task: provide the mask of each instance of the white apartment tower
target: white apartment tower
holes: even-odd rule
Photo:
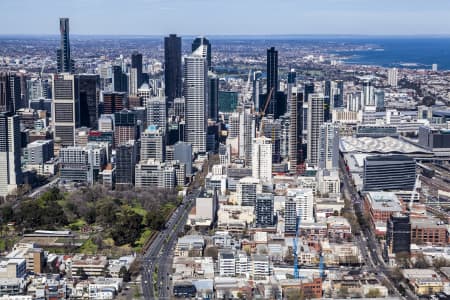
[[[310,94],[308,98],[308,106],[307,139],[307,160],[309,164],[313,166],[317,166],[318,164],[319,147],[320,127],[324,122],[324,95],[321,93],[317,93],[315,94]]]
[[[392,68],[388,70],[388,84],[392,87],[397,87],[398,83],[398,69],[396,68]]]
[[[184,85],[185,107],[185,113],[186,125],[185,129],[186,141],[192,145],[193,151],[195,153],[206,153],[206,122],[207,120],[206,107],[208,99],[208,68],[207,61],[203,54],[204,54],[206,45],[201,45],[189,56],[185,58],[184,73],[185,78]]]
[[[259,137],[254,139],[253,138],[252,161],[252,175],[253,177],[262,181],[271,182],[272,178],[272,146],[271,139],[264,137]]]

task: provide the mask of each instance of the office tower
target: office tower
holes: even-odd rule
[[[395,213],[390,216],[387,222],[386,240],[385,249],[385,254],[390,255],[388,254],[407,253],[411,253],[411,226],[410,217],[407,215],[403,215],[399,213]]]
[[[274,225],[274,197],[272,193],[261,193],[256,195],[255,213],[256,221],[256,227],[266,227]]]
[[[138,96],[140,101],[142,101],[142,105],[145,107],[147,102],[152,96],[152,90],[149,84],[145,82],[138,88],[137,92],[137,96]]]
[[[315,92],[315,86],[313,82],[308,82],[304,84],[304,101],[308,102],[310,93],[311,94],[314,94]]]
[[[337,90],[336,91],[337,94],[334,95],[334,104],[333,108],[337,108],[345,106],[344,105],[344,81],[342,80],[337,80],[336,82],[335,80]]]
[[[134,140],[130,140],[125,143],[119,145],[116,149],[116,157],[115,161],[116,175],[116,187],[134,185],[135,179],[135,168],[137,156],[137,145]]]
[[[59,153],[60,173],[61,180],[69,182],[87,182],[87,178],[89,169],[88,158],[88,152],[83,147],[77,146],[69,146],[61,149]]]
[[[297,88],[293,88],[292,91],[290,107],[289,149],[290,173],[298,174],[300,170],[300,167],[303,163],[302,139],[303,117],[303,92],[298,92]]]
[[[173,106],[173,108],[171,112],[171,115],[178,117],[178,119],[184,119],[185,113],[185,100],[182,96],[182,98],[178,98],[174,99]]]
[[[255,206],[256,198],[257,194],[262,192],[262,186],[260,180],[252,177],[245,177],[241,179],[236,184],[236,196],[238,204],[242,206]]]
[[[138,85],[138,78],[137,69],[135,68],[131,68],[129,73],[128,76],[128,94],[131,96],[137,96],[139,86]]]
[[[60,32],[61,38],[60,43],[60,47],[57,51],[57,69],[58,73],[74,73],[74,62],[71,58],[70,46],[69,33],[69,18],[60,18]]]
[[[177,37],[174,33],[168,36],[170,37],[165,37],[164,42],[165,64],[164,68],[165,76],[165,94],[170,105],[176,97],[177,98],[182,97],[182,71],[181,48],[181,37]]]
[[[304,84],[304,96],[303,115],[303,131],[306,132],[307,132],[308,124],[308,111],[309,95],[314,94],[315,88],[315,86],[313,82],[308,82]]]
[[[290,123],[290,119],[289,114],[285,114],[281,116],[280,115],[279,122],[280,120],[281,132],[280,151],[281,159],[287,159],[289,156],[289,139]]]
[[[147,124],[150,125],[155,125],[162,129],[163,134],[165,134],[167,130],[167,112],[166,99],[164,98],[151,98],[147,101],[146,105],[147,111]]]
[[[255,117],[252,113],[252,108],[251,104],[248,104],[243,107],[239,109],[239,143],[238,141],[239,147],[239,157],[245,160],[246,165],[250,166],[252,161],[252,143],[256,133],[256,128]]]
[[[280,119],[275,120],[271,115],[262,119],[261,122],[263,122],[262,127],[262,134],[267,138],[271,139],[272,149],[272,164],[276,164],[281,162],[281,123]]]
[[[380,90],[375,90],[375,94],[374,92],[375,97],[376,109],[378,111],[384,111],[385,107],[385,93],[383,89],[378,89]]]
[[[58,139],[62,146],[73,146],[75,141],[75,129],[79,123],[79,103],[76,97],[77,94],[75,80],[75,76],[67,73],[57,74],[52,75],[53,87],[52,96],[53,94],[52,111],[52,128],[55,141]]]
[[[181,142],[177,142],[174,146],[174,160],[176,160],[186,165],[186,176],[190,177],[193,174],[192,169],[192,161],[193,157],[192,152],[192,145],[188,143],[179,141]]]
[[[10,95],[11,107],[12,111],[11,112],[15,113],[17,110],[23,107],[22,103],[21,80],[21,76],[18,75],[20,74],[16,74],[12,73],[11,75],[10,73],[10,87],[11,97]]]
[[[327,80],[326,82],[325,80],[324,99],[324,121],[326,122],[330,121],[331,117],[331,113],[330,113],[333,101],[330,99],[333,97],[332,90],[334,86],[334,84],[331,80]]]
[[[116,147],[121,144],[126,143],[131,140],[136,140],[138,132],[137,129],[137,122],[136,113],[133,111],[127,110],[123,110],[114,114],[114,142]]]
[[[144,83],[143,78],[143,59],[142,54],[137,52],[138,51],[134,51],[132,54],[131,59],[131,67],[132,69],[136,69],[137,79],[137,86],[138,88]]]
[[[123,66],[115,65],[112,68],[112,77],[113,91],[118,92],[128,92],[128,76],[123,72],[122,67]]]
[[[362,86],[363,84],[363,93],[362,91],[363,97],[363,104],[364,108],[369,107],[375,107],[374,87],[372,85],[371,79],[369,78],[365,78],[363,81]]]
[[[195,154],[200,153],[206,153],[206,104],[209,96],[208,89],[208,75],[206,59],[202,55],[205,46],[201,46],[189,56],[185,58],[185,69],[184,94],[186,105],[185,107],[186,111],[185,119],[186,123],[185,133],[187,142],[191,143]]]
[[[392,68],[388,70],[388,85],[395,88],[398,84],[398,69],[396,68]]]
[[[292,198],[288,198],[285,202],[284,223],[285,221],[284,232],[286,234],[295,234],[296,232],[297,216],[297,203]]]
[[[274,47],[270,47],[272,48],[267,49],[267,96],[272,92],[270,102],[267,109],[266,114],[275,114],[276,110],[276,93],[279,89],[278,72],[278,51]]]
[[[28,91],[28,98],[29,102],[33,100],[44,99],[52,98],[51,97],[51,88],[48,80],[43,80],[40,78],[33,78],[28,80],[27,81],[27,86],[26,90]],[[1,81],[1,74],[0,76],[0,83]]]
[[[262,76],[262,72],[261,71],[257,71],[253,73],[253,78],[252,83],[253,87],[252,94],[252,99],[255,106],[255,111],[260,111],[260,105],[261,99],[260,101],[260,96],[263,92]]]
[[[413,190],[415,184],[416,170],[416,163],[413,158],[403,155],[379,155],[375,156],[369,156],[364,159],[363,186],[364,191],[395,190]]]
[[[295,69],[291,69],[288,73],[287,88],[287,111],[290,111],[290,105],[292,102],[292,91],[296,84],[296,77],[297,75]]]
[[[300,218],[301,222],[310,222],[310,223],[314,222],[314,195],[312,189],[307,188],[305,189],[287,189],[287,197],[295,201],[296,203],[296,215]]]
[[[123,92],[103,92],[103,109],[102,114],[113,114],[117,112],[119,112],[124,109],[129,109],[127,93]]]
[[[204,46],[205,55],[204,57],[206,58],[207,62],[208,69],[211,70],[212,63],[211,62],[211,45],[208,39],[204,37],[199,37],[195,38],[192,44],[192,52],[195,52],[200,46]]]
[[[21,164],[21,144],[20,121],[19,117],[10,113],[0,113],[0,167],[2,171],[2,176],[0,176],[0,197],[5,197],[10,194],[15,192],[19,186],[23,183]]]
[[[110,131],[114,131],[114,115],[112,114],[105,114],[101,115],[98,121],[98,127],[99,131],[104,132]]]
[[[165,162],[165,138],[164,133],[162,129],[155,125],[151,125],[141,134],[141,148],[140,157],[141,161],[145,161],[149,159],[155,159],[161,162]]]
[[[136,188],[152,188],[171,189],[175,188],[177,184],[176,177],[176,172],[174,167],[166,163],[162,163],[154,159],[150,159],[146,161],[142,160],[135,166],[135,184]]]
[[[253,140],[252,158],[252,176],[257,179],[264,181],[271,182],[272,180],[272,148],[271,139],[264,137],[260,137]]]
[[[42,165],[54,157],[54,144],[53,140],[37,140],[28,144],[27,143],[27,147],[23,148],[23,158],[25,165],[32,165],[37,166]]]
[[[210,119],[214,121],[218,121],[219,115],[218,116],[219,111],[218,108],[219,86],[219,77],[215,74],[211,72],[210,71],[208,76],[209,84],[209,98],[207,110],[208,114],[208,119]]]
[[[80,126],[84,126],[92,129],[97,128],[98,112],[98,106],[99,84],[99,75],[89,75],[81,74],[76,77],[78,81],[78,96],[80,108]]]
[[[324,123],[324,94],[310,94],[308,101],[308,124],[307,135],[308,139],[307,148],[307,160],[310,165],[315,166],[318,164],[319,148],[320,126]]]
[[[14,108],[13,103],[11,97],[11,83],[10,74],[7,72],[0,72],[0,112],[12,112]]]
[[[320,169],[325,169],[330,170],[338,168],[339,152],[339,126],[335,124],[331,123],[325,123],[320,126],[319,143],[319,150],[318,165]]]

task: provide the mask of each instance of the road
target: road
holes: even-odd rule
[[[389,278],[390,268],[385,263],[382,257],[381,253],[380,245],[376,239],[372,230],[367,226],[362,229],[360,236],[355,236],[356,243],[357,243],[365,260],[367,269],[377,274],[378,278],[383,280],[390,292],[394,294],[394,295],[403,299],[409,299],[416,300],[419,298],[409,289],[405,289],[406,296],[404,298],[397,289],[397,283],[395,283]],[[342,156],[339,161],[341,182],[343,183],[343,191],[350,196],[349,198],[352,202],[352,211],[357,215],[363,215],[363,201],[358,193],[349,176],[342,158]]]
[[[174,212],[166,224],[166,228],[158,233],[156,237],[144,255],[142,277],[142,287],[144,299],[170,299],[170,289],[171,283],[169,274],[172,273],[170,269],[172,264],[173,251],[177,241],[179,233],[183,230],[186,223],[189,212],[194,204],[194,200],[201,193],[201,189],[197,188],[190,194],[184,197],[182,203]],[[156,273],[156,278],[153,277]]]

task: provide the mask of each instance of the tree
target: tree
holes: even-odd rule
[[[381,293],[379,289],[377,288],[372,288],[374,289],[369,289],[369,291],[365,296],[368,298],[377,298],[381,297]]]
[[[14,213],[13,208],[11,204],[7,204],[3,206],[2,206],[0,210],[0,220],[2,224],[7,224],[7,223],[12,221],[14,217]]]
[[[142,224],[143,217],[136,213],[131,209],[127,208],[123,208],[118,216],[117,221],[113,226],[111,233],[111,235],[117,246],[128,244],[132,244],[138,239],[141,234]]]
[[[131,275],[130,273],[125,266],[122,266],[119,271],[119,278],[122,278],[124,282],[130,282],[131,280]]]

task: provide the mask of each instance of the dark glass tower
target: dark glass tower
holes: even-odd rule
[[[128,79],[126,74],[122,72],[122,67],[116,65],[112,67],[113,85],[113,90],[116,92],[127,92],[128,90]]]
[[[98,75],[77,75],[78,85],[78,94],[80,106],[80,126],[83,126],[91,128],[97,128],[98,112],[98,96],[99,82],[100,80]]]
[[[278,51],[276,51],[274,47],[270,47],[272,48],[267,49],[267,95],[269,95],[271,90],[273,89],[269,105],[267,109],[266,114],[274,114],[276,110],[276,93],[279,89],[278,72]]]
[[[60,49],[57,50],[57,69],[58,73],[72,73],[74,70],[74,63],[71,57],[70,49],[69,30],[69,18],[60,18],[60,35],[61,33]]]
[[[193,52],[198,49],[201,45],[205,45],[207,46],[207,50],[206,57],[207,61],[208,69],[211,70],[211,45],[208,39],[204,37],[198,37],[193,41],[192,46],[192,52]]]
[[[14,106],[11,97],[11,83],[10,74],[7,72],[1,72],[0,75],[0,112],[12,112],[14,108]]]
[[[219,84],[219,79],[217,75],[213,74],[210,71],[209,82],[209,93],[208,114],[208,119],[213,119],[211,120],[217,121],[218,119],[218,106]]]
[[[181,37],[177,37],[174,33],[168,36],[170,37],[165,37],[164,43],[165,51],[165,93],[168,101],[171,105],[174,99],[182,96],[182,72],[181,49]]]
[[[143,77],[142,73],[143,69],[143,61],[142,54],[135,51],[135,52],[132,53],[131,60],[131,68],[135,68],[137,71],[137,78],[138,88],[142,85],[143,81]]]

